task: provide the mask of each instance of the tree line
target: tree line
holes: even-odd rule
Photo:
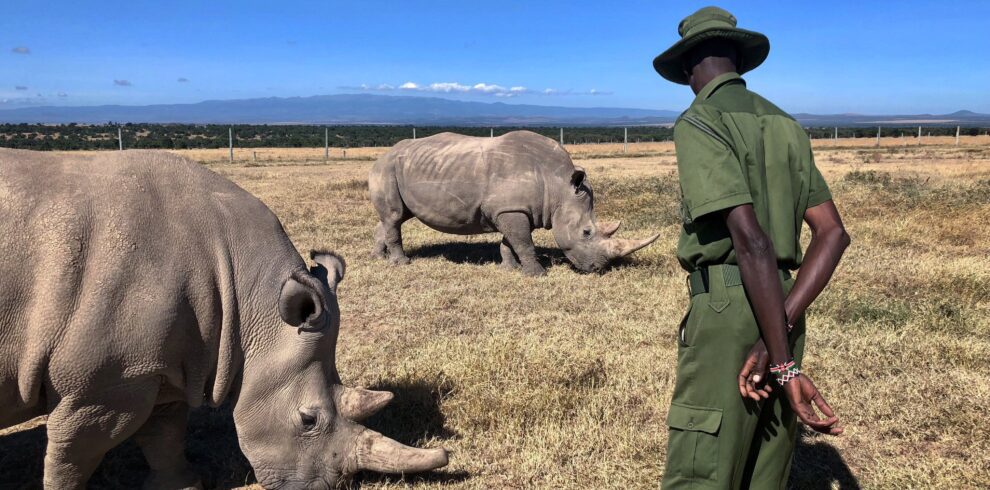
[[[109,123],[101,125],[66,124],[62,125],[18,124],[0,124],[0,147],[39,150],[110,150],[118,148],[118,128],[125,148],[150,149],[214,149],[228,147],[228,130],[233,132],[235,148],[275,147],[280,148],[307,147],[322,147],[326,136],[330,147],[336,148],[390,146],[412,136],[423,137],[447,131],[474,136],[498,136],[514,130],[526,129],[556,140],[560,138],[561,127],[479,127],[380,125],[346,126],[278,125],[123,124]],[[628,127],[565,127],[564,144],[622,143],[627,129],[629,143],[642,142],[669,141],[673,136],[672,128],[664,126],[632,126]],[[839,137],[876,137],[877,127],[839,127]],[[883,128],[883,136],[913,137],[917,135],[917,127]],[[831,127],[806,127],[811,138],[832,138],[835,130]],[[941,136],[955,135],[955,127],[932,127],[923,128],[923,135]],[[972,127],[961,130],[962,135],[983,135],[987,129]]]

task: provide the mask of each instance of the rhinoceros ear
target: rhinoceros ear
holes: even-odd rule
[[[322,325],[319,320],[323,312],[321,295],[314,290],[312,286],[293,278],[289,278],[283,285],[281,290],[278,307],[282,320],[295,327],[307,324],[317,328]]]
[[[572,174],[570,182],[572,186],[576,189],[580,188],[584,182],[586,177],[586,171],[581,167],[575,167],[574,171]]]
[[[310,272],[324,283],[330,291],[336,293],[337,286],[344,278],[346,268],[346,264],[343,258],[333,252],[319,251],[310,251],[310,258],[318,264],[310,268]]]

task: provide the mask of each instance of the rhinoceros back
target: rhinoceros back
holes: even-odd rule
[[[467,234],[494,231],[494,219],[503,212],[523,212],[530,216],[536,227],[543,227],[551,201],[548,195],[548,182],[555,182],[574,170],[568,154],[555,141],[528,131],[515,131],[496,138],[466,136],[450,133],[443,133],[423,139],[402,141],[377,164],[391,167],[402,201],[412,214],[426,225],[448,233]]]
[[[0,150],[0,220],[4,233],[0,235],[0,408],[0,427],[38,404],[42,384],[55,391],[48,396],[61,396],[110,380],[159,372],[164,376],[204,377],[211,367],[211,334],[200,335],[222,310],[217,289],[218,261],[230,260],[231,228],[243,224],[243,215],[257,215],[266,233],[282,230],[266,207],[237,186],[194,163],[167,153],[131,151],[69,157],[35,152]],[[174,325],[190,325],[191,331],[176,332]],[[204,380],[186,379],[191,385]]]

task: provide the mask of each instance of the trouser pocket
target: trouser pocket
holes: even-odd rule
[[[716,481],[718,477],[719,451],[719,431],[722,419],[722,410],[717,408],[699,407],[673,402],[668,415],[669,437],[668,452],[666,472],[692,479]]]
[[[688,310],[684,315],[680,321],[677,333],[677,339],[679,347],[688,347],[686,339],[686,328],[691,312],[690,306]]]

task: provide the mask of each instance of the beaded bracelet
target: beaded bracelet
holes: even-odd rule
[[[786,384],[789,381],[799,376],[801,373],[799,369],[793,367],[789,367],[785,372],[779,373],[774,373],[776,377],[777,382],[782,386]]]
[[[775,375],[781,373],[787,372],[791,368],[795,366],[795,362],[792,358],[790,361],[783,363],[775,364],[770,366],[770,372]]]

